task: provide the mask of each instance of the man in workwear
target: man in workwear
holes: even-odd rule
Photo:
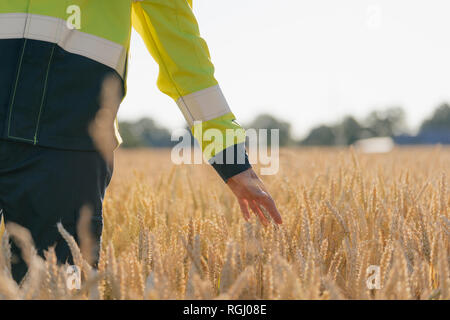
[[[2,0],[0,4],[0,203],[5,223],[13,222],[29,229],[39,254],[53,245],[59,261],[73,263],[69,249],[55,227],[59,221],[79,241],[76,230],[82,206],[88,205],[93,213],[90,223],[97,245],[94,266],[97,262],[102,228],[102,200],[112,174],[112,152],[120,142],[115,119],[118,107],[126,93],[126,71],[132,25],[139,33],[159,67],[158,88],[174,99],[194,132],[216,129],[225,134],[226,130],[242,130],[230,109],[214,76],[214,70],[205,41],[201,38],[190,0]],[[265,225],[269,222],[263,211],[267,210],[276,223],[281,223],[281,217],[273,201],[249,164],[244,146],[245,137],[236,134],[236,139],[226,140],[221,149],[208,154],[209,161],[236,196],[245,219],[250,219],[250,208]],[[20,250],[13,244],[12,249],[17,261],[13,266],[13,278],[19,282],[28,270],[20,255]],[[196,134],[201,146],[203,137]],[[243,154],[244,161],[236,161]],[[113,147],[102,149],[102,144]]]

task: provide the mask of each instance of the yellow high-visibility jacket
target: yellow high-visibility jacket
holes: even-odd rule
[[[0,5],[0,95],[0,139],[16,140],[37,145],[68,149],[83,150],[96,149],[89,133],[89,125],[95,118],[102,105],[102,93],[104,80],[112,75],[120,82],[120,102],[125,95],[127,61],[132,27],[140,34],[152,56],[160,66],[157,84],[160,90],[174,99],[201,145],[205,147],[204,136],[197,133],[213,129],[224,137],[242,129],[237,123],[214,76],[214,69],[206,43],[200,36],[197,22],[192,10],[192,0],[1,0]],[[244,163],[221,164],[221,159],[226,159],[226,154],[241,150],[246,137],[237,133],[233,138],[214,143],[212,148],[204,148],[207,157],[224,180],[250,167],[246,155]]]

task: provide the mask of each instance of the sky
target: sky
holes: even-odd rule
[[[194,12],[198,20],[202,37],[207,41],[216,70],[216,77],[238,121],[245,124],[261,113],[269,113],[292,124],[293,136],[301,138],[313,127],[319,124],[336,122],[349,113],[361,119],[371,111],[400,105],[406,110],[408,123],[413,130],[441,103],[450,100],[450,18],[450,0],[210,0],[194,0]],[[185,121],[175,102],[157,89],[156,84],[158,69],[138,34],[133,31],[128,76],[128,93],[119,110],[119,120],[133,120],[149,116],[163,126],[173,129],[184,127]]]

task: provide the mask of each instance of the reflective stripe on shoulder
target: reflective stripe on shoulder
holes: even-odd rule
[[[66,51],[83,56],[103,64],[115,70],[123,77],[126,60],[126,49],[121,45],[103,38],[82,32],[75,29],[69,29],[65,20],[53,17],[34,14],[20,13],[8,13],[4,14],[0,14],[0,39],[7,39],[24,38],[55,43]]]
[[[186,120],[191,127],[194,123],[194,121],[208,121],[226,114],[231,111],[219,85],[216,85],[181,97],[177,100],[177,104],[182,112]]]

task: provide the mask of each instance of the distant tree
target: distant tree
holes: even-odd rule
[[[301,141],[301,144],[304,145],[329,146],[334,145],[336,142],[336,138],[335,129],[332,127],[324,125],[322,125],[315,128],[313,128],[305,139]]]
[[[168,129],[158,126],[153,119],[144,118],[134,122],[119,122],[119,131],[122,137],[123,141],[123,147],[169,147],[174,144],[171,140],[171,135]]]
[[[246,126],[246,128],[263,129],[268,129],[268,144],[271,144],[270,137],[270,129],[279,129],[279,140],[280,146],[284,146],[288,145],[292,143],[291,132],[291,127],[290,123],[277,119],[271,115],[267,114],[261,114],[254,119],[251,123]]]
[[[366,127],[366,133],[374,137],[390,136],[391,137],[405,132],[406,128],[406,116],[405,112],[402,108],[398,107],[394,107],[383,111],[374,111],[369,114],[365,119],[364,124]]]
[[[142,139],[142,137],[136,134],[133,129],[134,125],[134,123],[128,122],[120,122],[119,125],[119,131],[122,138],[123,142],[122,146],[126,148],[142,147],[145,146],[145,142]]]
[[[356,119],[351,116],[348,116],[343,119],[343,121],[335,127],[336,133],[336,144],[341,145],[348,145],[352,144],[360,138],[362,133],[364,129],[363,128]]]
[[[423,122],[420,128],[419,134],[428,131],[450,131],[450,104],[444,103],[436,109],[431,117]]]

